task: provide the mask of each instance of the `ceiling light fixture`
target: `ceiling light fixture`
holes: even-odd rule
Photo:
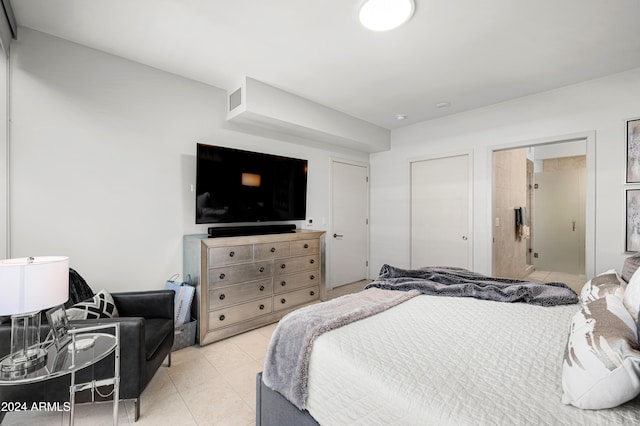
[[[403,114],[397,114],[396,117],[397,120],[400,121],[407,119],[407,115]]]
[[[363,26],[373,31],[387,31],[398,27],[404,24],[412,17],[415,10],[415,4],[414,0],[365,0],[360,7],[359,14],[360,21]]]

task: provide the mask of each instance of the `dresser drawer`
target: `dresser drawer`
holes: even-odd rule
[[[320,273],[319,269],[314,269],[316,270],[307,271],[300,273],[285,275],[279,275],[275,280],[273,289],[274,293],[280,293],[314,285],[318,285],[320,278]]]
[[[273,261],[264,261],[260,262],[223,267],[213,268],[209,269],[209,275],[208,280],[209,284],[209,288],[219,286],[223,286],[241,282],[257,280],[272,276],[273,272]]]
[[[274,269],[275,275],[289,274],[292,273],[319,268],[319,255],[314,255],[306,256],[277,260],[274,262]]]
[[[290,257],[290,245],[289,240],[285,242],[279,242],[256,244],[254,246],[254,260],[262,260],[278,258],[286,257]]]
[[[209,309],[218,309],[227,306],[232,305],[267,296],[272,294],[273,283],[271,278],[267,279],[238,284],[226,287],[219,287],[209,290]]]
[[[297,240],[291,242],[291,256],[298,256],[319,253],[319,239],[311,239],[307,240]]]
[[[249,262],[253,260],[253,245],[240,245],[238,246],[212,247],[208,249],[208,263],[210,267],[222,266],[225,265]]]
[[[310,288],[302,289],[287,293],[278,294],[273,296],[273,310],[276,311],[317,300],[319,297],[319,287],[315,286]]]
[[[208,316],[209,330],[213,330],[251,319],[257,317],[268,314],[272,312],[272,298],[265,298],[254,301],[221,309],[209,312]]]

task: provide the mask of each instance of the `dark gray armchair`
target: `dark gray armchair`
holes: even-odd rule
[[[78,327],[109,323],[116,321],[120,323],[120,399],[135,399],[135,421],[140,415],[140,395],[163,362],[167,357],[169,367],[171,362],[171,349],[174,337],[174,292],[169,290],[111,293],[119,314],[117,318],[70,321],[70,327]],[[45,401],[54,402],[69,401],[70,376],[66,375],[52,380],[25,385],[7,386],[0,386],[0,401],[17,401],[29,403]],[[77,374],[76,383],[113,377],[114,354],[92,367],[88,367]],[[0,358],[10,354],[10,324],[0,324]],[[84,391],[76,395],[76,402],[91,401],[91,391]],[[41,335],[45,337],[48,332],[48,325],[43,325]],[[110,392],[110,386],[99,392],[105,395]],[[0,413],[0,422],[5,413]]]

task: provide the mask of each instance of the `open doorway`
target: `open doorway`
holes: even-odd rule
[[[586,140],[581,140],[498,150],[493,153],[493,275],[522,279],[526,278],[537,281],[562,281],[579,291],[586,280],[585,263],[586,239],[586,169],[587,165]]]

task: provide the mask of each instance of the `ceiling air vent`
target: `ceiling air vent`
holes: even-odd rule
[[[291,137],[286,140],[325,148],[327,143],[357,151],[370,152],[378,152],[390,149],[390,130],[348,115],[294,94],[245,76],[238,89],[227,93],[228,102],[227,121],[238,125],[237,130],[243,128],[253,133],[258,130],[274,138]]]
[[[242,88],[238,88],[237,90],[232,93],[229,97],[229,111],[233,111],[236,108],[241,105],[242,99],[241,92]]]

